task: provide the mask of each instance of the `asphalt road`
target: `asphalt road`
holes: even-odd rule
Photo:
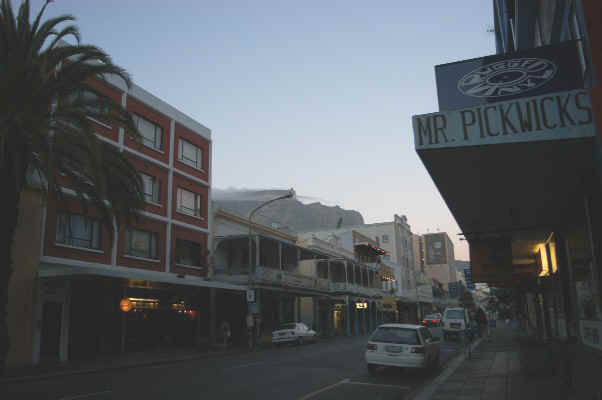
[[[421,371],[390,369],[381,370],[375,378],[368,375],[363,357],[363,353],[367,337],[339,338],[303,346],[289,346],[230,356],[103,372],[16,383],[3,384],[0,388],[0,399],[104,400],[113,399],[273,399],[318,399],[325,400],[343,399],[347,400],[360,399],[402,399],[420,385],[435,377],[440,371],[428,373]],[[443,365],[457,353],[460,344],[441,342],[441,361]],[[433,335],[442,336],[438,328],[434,328]]]

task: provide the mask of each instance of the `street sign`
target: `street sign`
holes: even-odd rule
[[[254,303],[255,301],[255,290],[251,289],[250,289],[246,291],[246,298],[248,303]]]
[[[472,280],[472,275],[470,267],[464,269],[464,276],[467,288],[470,290],[475,290],[475,286]]]
[[[451,282],[448,284],[449,296],[451,298],[455,298],[459,297],[459,290],[458,283],[456,282]]]

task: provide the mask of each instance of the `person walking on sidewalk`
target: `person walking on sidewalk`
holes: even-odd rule
[[[488,325],[487,318],[486,314],[485,313],[482,308],[478,307],[476,314],[476,319],[475,317],[478,327],[478,331],[479,337],[483,337],[486,334]]]
[[[255,340],[254,335],[255,337],[254,326],[255,326],[254,322],[254,318],[253,314],[249,312],[246,317],[246,325],[247,329],[248,341],[249,349],[252,350],[254,349]]]

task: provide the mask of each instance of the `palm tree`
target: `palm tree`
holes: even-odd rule
[[[11,252],[18,218],[20,196],[29,179],[37,177],[44,196],[64,196],[61,185],[69,186],[87,209],[94,206],[104,223],[113,233],[113,223],[129,223],[143,202],[141,182],[134,167],[118,149],[99,140],[93,132],[91,118],[122,127],[138,141],[139,135],[131,115],[122,107],[94,89],[90,82],[111,75],[120,77],[129,87],[131,83],[128,72],[113,64],[109,56],[96,46],[80,44],[80,36],[76,25],[67,24],[75,18],[67,15],[41,21],[44,11],[51,0],[47,0],[33,21],[30,21],[30,0],[23,0],[16,16],[9,0],[0,0],[0,174],[4,205],[0,209],[0,372],[4,366],[9,345],[7,319],[8,285],[12,270]],[[63,39],[70,36],[76,40],[76,45],[67,44]]]

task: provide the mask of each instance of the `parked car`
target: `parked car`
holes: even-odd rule
[[[446,340],[452,337],[460,338],[464,334],[470,335],[472,326],[470,317],[467,309],[463,308],[446,308],[443,319],[443,329],[444,339]]]
[[[429,329],[420,325],[406,324],[384,324],[377,327],[369,339],[365,353],[365,359],[368,371],[371,375],[375,374],[378,367],[387,366],[410,368],[438,368],[440,360],[440,338],[432,336]]]
[[[272,332],[272,343],[276,345],[284,343],[295,343],[300,345],[307,342],[315,342],[317,339],[316,332],[312,330],[305,324],[300,322],[296,323],[287,323],[283,324],[276,330]]]
[[[433,327],[437,327],[441,326],[442,322],[442,320],[440,314],[430,314],[425,316],[421,322],[422,326]]]

